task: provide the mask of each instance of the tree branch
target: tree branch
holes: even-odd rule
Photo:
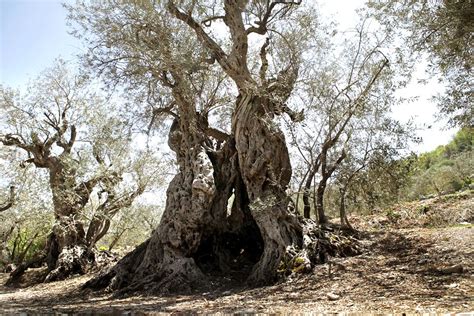
[[[271,21],[272,13],[272,12],[277,5],[280,4],[289,5],[287,6],[297,5],[301,4],[302,0],[296,1],[276,0],[278,1],[272,1],[267,7],[267,9],[263,15],[260,20],[255,22],[258,26],[258,27],[253,26],[247,29],[246,31],[247,35],[254,33],[262,35],[266,34],[267,30],[268,23]]]
[[[8,201],[4,204],[5,205],[0,206],[0,212],[6,211],[7,210],[13,206],[15,197],[15,186],[11,185],[13,186],[10,186],[10,193]]]

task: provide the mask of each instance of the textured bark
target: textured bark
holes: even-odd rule
[[[87,199],[77,195],[74,190],[76,185],[74,172],[71,167],[64,164],[59,159],[55,159],[50,168],[50,186],[52,191],[55,221],[52,231],[48,239],[47,248],[47,262],[51,275],[46,278],[47,281],[64,278],[68,272],[59,270],[70,270],[67,267],[72,267],[72,264],[66,264],[66,268],[57,263],[64,261],[64,256],[69,257],[78,257],[71,261],[78,261],[83,255],[85,250],[85,232],[82,222],[78,220],[79,212],[88,200],[89,195],[87,195]]]
[[[302,196],[303,204],[303,216],[308,219],[311,217],[311,207],[310,203],[311,189],[312,184],[315,176],[319,169],[320,165],[320,155],[316,158],[316,162],[312,163],[308,168],[307,173],[305,176],[304,181],[303,198]]]
[[[324,203],[324,195],[326,187],[327,179],[323,178],[319,183],[319,184],[316,191],[316,213],[318,221],[321,224],[327,224],[328,220],[325,214]]]
[[[239,97],[234,127],[235,141],[231,138],[220,148],[205,150],[202,144],[209,143],[208,139],[200,139],[194,134],[185,134],[187,124],[175,122],[170,132],[169,141],[170,148],[176,152],[180,170],[170,184],[167,193],[167,203],[161,222],[150,239],[103,275],[89,282],[86,286],[97,289],[104,288],[132,291],[142,290],[156,292],[179,290],[187,290],[204,282],[208,274],[230,274],[236,270],[240,280],[247,278],[251,284],[262,284],[276,280],[278,267],[286,252],[286,248],[291,245],[302,248],[302,227],[296,215],[288,212],[288,199],[285,190],[291,176],[291,168],[284,137],[265,112],[260,97]],[[233,194],[233,203],[230,207],[227,202]]]
[[[239,161],[239,165],[250,202],[251,213],[259,228],[264,244],[264,250],[259,262],[255,265],[249,278],[249,282],[253,284],[264,284],[275,280],[278,266],[284,255],[287,247],[293,245],[302,247],[302,227],[296,215],[288,211],[289,198],[285,191],[291,177],[291,167],[284,135],[273,121],[273,113],[265,110],[273,105],[267,99],[251,95],[240,95],[237,105],[233,125]]]
[[[228,230],[227,220],[227,201],[232,193],[233,173],[235,162],[235,152],[232,148],[232,144],[227,143],[223,149],[209,154],[202,145],[207,142],[196,132],[190,132],[189,127],[190,120],[174,122],[169,134],[169,146],[176,154],[179,167],[179,171],[169,185],[167,192],[167,202],[160,224],[153,234],[151,238],[122,260],[114,267],[102,276],[91,281],[86,286],[94,288],[106,287],[128,291],[142,290],[156,292],[185,290],[204,281],[205,277],[198,265],[204,266],[209,261],[202,258],[212,256],[212,250],[218,245],[211,245],[203,254],[202,243],[212,243],[211,237]],[[211,264],[214,269],[216,264]]]
[[[272,115],[264,110],[269,101],[256,96],[240,95],[233,122],[234,139],[230,137],[223,146],[209,147],[213,141],[197,131],[206,129],[188,129],[188,124],[176,121],[170,130],[169,139],[170,148],[176,152],[179,171],[168,186],[166,207],[161,222],[150,238],[125,257],[115,266],[85,284],[85,288],[113,290],[122,293],[141,291],[151,293],[177,291],[189,291],[197,287],[206,285],[209,275],[225,275],[255,286],[271,283],[281,275],[297,271],[309,271],[316,263],[324,261],[328,254],[339,255],[338,245],[333,245],[331,240],[336,240],[331,232],[322,231],[312,220],[303,221],[289,206],[289,198],[285,191],[291,176],[291,168],[284,136],[277,126],[272,123]],[[233,199],[232,206],[227,203],[232,195]]]
[[[325,214],[324,203],[324,196],[327,184],[328,181],[334,172],[339,166],[346,157],[346,151],[342,150],[338,158],[333,164],[329,165],[327,163],[327,152],[324,148],[320,155],[321,159],[321,179],[319,182],[316,192],[316,211],[319,224],[327,224],[328,220]]]
[[[340,189],[340,202],[339,209],[340,223],[342,227],[349,230],[354,231],[354,229],[350,223],[347,217],[346,206],[346,199],[347,189],[348,188],[344,187]]]

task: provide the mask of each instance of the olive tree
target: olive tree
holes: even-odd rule
[[[291,206],[287,190],[292,171],[285,137],[276,120],[278,116],[287,114],[292,120],[301,120],[301,114],[290,109],[288,101],[296,84],[308,34],[315,30],[316,23],[311,10],[305,10],[301,1],[226,0],[221,1],[106,1],[87,3],[82,1],[70,8],[72,22],[76,23],[76,34],[87,42],[90,50],[84,57],[85,64],[94,73],[99,73],[112,88],[122,84],[131,97],[146,100],[152,108],[154,122],[165,114],[172,119],[168,140],[169,147],[175,153],[179,170],[168,186],[166,206],[160,223],[151,237],[123,259],[112,269],[86,285],[92,287],[131,291],[138,290],[159,291],[185,289],[205,281],[205,274],[214,271],[228,272],[235,270],[252,285],[275,281],[281,263],[300,257],[307,268],[319,260],[316,234],[309,234],[302,218],[297,215]],[[216,116],[217,108],[229,110]]]
[[[388,38],[385,33],[375,33],[366,25],[370,22],[365,18],[357,27],[343,34],[343,48],[338,52],[332,44],[332,53],[323,52],[324,56],[317,59],[318,65],[313,66],[306,76],[306,80],[301,86],[299,94],[306,105],[306,121],[301,125],[289,125],[293,142],[303,171],[297,176],[296,205],[302,199],[304,217],[309,218],[313,208],[319,223],[324,224],[328,222],[324,205],[324,197],[328,184],[346,159],[356,153],[350,149],[355,149],[361,141],[360,137],[364,129],[378,126],[378,132],[389,132],[389,124],[383,129],[384,120],[389,120],[391,108],[396,101],[393,94],[396,83],[395,77],[396,71],[390,65],[391,61],[387,44]],[[332,42],[335,38],[327,38],[326,44]],[[372,126],[366,122],[377,123]]]
[[[91,86],[87,76],[77,75],[68,70],[64,62],[58,59],[55,65],[43,72],[23,94],[7,88],[2,87],[0,91],[2,115],[2,127],[0,138],[2,149],[13,148],[23,154],[21,166],[26,167],[31,164],[36,168],[46,170],[48,177],[48,185],[52,195],[55,222],[46,244],[44,251],[39,252],[34,260],[18,268],[12,275],[11,282],[31,264],[46,261],[49,272],[45,280],[50,281],[64,278],[74,272],[86,272],[96,259],[95,243],[108,231],[110,219],[121,209],[130,205],[136,197],[143,192],[155,169],[156,164],[145,167],[142,161],[151,157],[145,153],[133,155],[131,150],[132,137],[126,124],[113,110],[112,101],[104,98]],[[101,198],[90,220],[84,220],[85,208],[94,192],[100,192]]]

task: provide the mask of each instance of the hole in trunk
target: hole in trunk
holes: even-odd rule
[[[263,241],[257,225],[252,218],[251,222],[246,222],[237,232],[230,232],[218,233],[203,237],[199,248],[195,255],[193,256],[198,266],[205,274],[230,276],[232,278],[239,281],[245,280],[250,273],[253,267],[259,260],[263,251]]]

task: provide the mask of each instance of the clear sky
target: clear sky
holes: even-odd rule
[[[80,52],[80,43],[67,33],[67,28],[65,24],[66,10],[61,6],[61,2],[56,0],[0,0],[0,80],[2,84],[18,88],[25,84],[27,80],[34,77],[45,68],[52,64],[53,60],[60,56],[67,60],[72,59],[74,55]]]
[[[423,66],[427,63],[420,62],[419,66],[411,83],[404,89],[399,91],[399,95],[405,97],[418,97],[417,101],[409,103],[405,103],[393,109],[393,117],[404,122],[412,119],[418,127],[417,135],[423,138],[422,143],[412,149],[417,152],[423,152],[433,150],[438,146],[449,142],[457,131],[456,129],[446,129],[446,121],[436,122],[435,116],[438,112],[437,105],[430,99],[444,88],[437,83],[435,79],[430,80],[428,84],[424,85],[417,83],[417,79],[427,79]],[[318,0],[318,6],[321,13],[336,20],[339,24],[339,30],[346,30],[354,26],[357,22],[357,16],[354,11],[363,6],[366,0]]]
[[[81,53],[81,43],[69,34],[66,24],[66,11],[59,0],[0,0],[0,82],[17,89],[25,85],[29,79],[33,78],[42,70],[52,64],[53,60],[60,56],[67,60],[73,60],[75,55]],[[441,88],[434,83],[424,86],[413,84],[401,92],[407,96],[419,96],[419,100],[413,103],[405,104],[394,110],[394,116],[401,120],[407,120],[412,117],[420,127],[419,134],[423,139],[423,143],[413,150],[420,152],[431,150],[442,144],[448,143],[455,131],[443,129],[444,123],[434,123],[434,115],[437,111],[435,104],[430,101],[431,96]],[[354,10],[363,4],[363,0],[320,0],[320,11],[328,15],[332,15],[340,24],[342,29],[352,26],[356,21]]]

